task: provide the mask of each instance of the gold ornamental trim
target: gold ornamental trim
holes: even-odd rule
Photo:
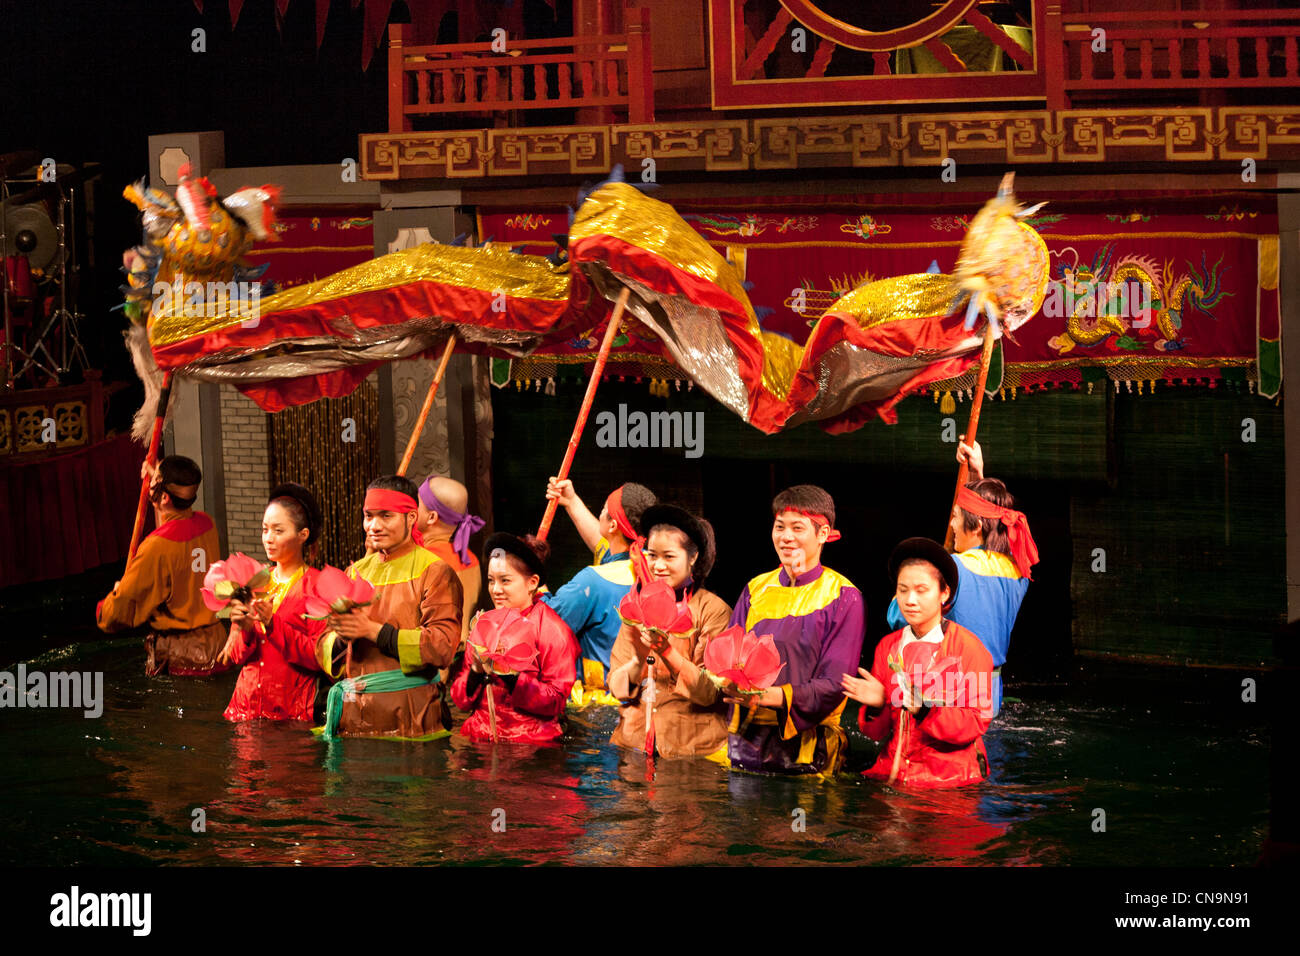
[[[621,162],[631,176],[641,176],[651,159],[660,182],[664,173],[934,167],[951,158],[959,163],[1042,165],[1128,163],[1169,164],[1220,161],[1239,166],[1242,159],[1273,162],[1300,159],[1300,107],[1232,107],[1023,110],[988,113],[893,114],[779,118],[769,117],[631,125],[579,126],[362,134],[362,176],[369,180],[415,180],[452,183],[507,177],[566,176],[590,178]]]

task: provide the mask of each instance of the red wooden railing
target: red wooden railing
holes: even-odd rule
[[[625,107],[629,124],[654,122],[653,81],[648,7],[627,9],[625,34],[533,40],[506,40],[505,52],[494,51],[490,42],[465,44],[406,46],[401,25],[389,25],[389,132],[410,131],[412,117],[453,113],[484,114],[522,110],[604,107]]]
[[[1060,4],[1049,3],[1047,11],[1047,106],[1052,109],[1070,108],[1072,95],[1080,92],[1178,89],[1300,87],[1300,9],[1154,11],[1150,10],[1096,13],[1061,12]],[[1104,37],[1093,35],[1095,30],[1104,30]]]

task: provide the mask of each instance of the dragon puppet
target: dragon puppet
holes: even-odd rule
[[[127,277],[123,310],[131,323],[125,335],[134,365],[146,389],[146,401],[134,418],[133,435],[144,442],[158,410],[162,377],[151,350],[149,337],[155,305],[161,298],[192,303],[206,298],[206,290],[219,283],[223,289],[238,290],[258,281],[266,267],[249,268],[241,260],[255,242],[275,238],[273,227],[281,189],[268,185],[244,188],[222,199],[207,177],[193,177],[190,163],[182,165],[175,199],[141,181],[127,187],[122,195],[142,211],[143,242],[124,253],[123,269]]]
[[[171,306],[154,310],[146,325],[156,369],[235,386],[269,411],[349,393],[382,362],[435,354],[453,333],[464,351],[513,358],[587,336],[610,321],[612,303],[628,292],[624,329],[639,348],[682,369],[709,394],[753,426],[769,433],[812,420],[831,432],[850,431],[874,417],[895,421],[894,407],[903,395],[934,381],[960,376],[977,360],[983,339],[982,318],[996,335],[1011,334],[1039,310],[1050,277],[1047,248],[1015,200],[1011,175],[970,224],[954,274],[931,272],[866,281],[842,294],[815,323],[804,345],[761,327],[762,309],[751,303],[738,270],[668,205],[621,181],[607,181],[587,193],[573,215],[562,258],[517,254],[503,248],[427,244],[381,256],[317,281],[283,290],[260,301],[260,323],[242,323],[233,309],[196,320]],[[222,261],[233,270],[238,248],[252,235],[253,203],[238,211],[218,202],[199,182],[182,191],[182,202],[216,215],[230,209],[231,230]],[[208,267],[195,245],[198,220],[186,210],[167,227],[163,264],[175,269]],[[144,204],[147,231],[155,204]],[[217,243],[215,227],[203,248]]]

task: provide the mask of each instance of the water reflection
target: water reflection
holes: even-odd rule
[[[28,664],[51,670],[104,670],[105,714],[89,721],[78,711],[6,710],[0,741],[0,860],[9,864],[69,865],[240,864],[276,865],[425,864],[432,863],[630,865],[701,864],[1089,864],[1249,865],[1257,854],[1266,823],[1268,736],[1261,726],[1225,727],[1206,703],[1144,700],[1140,714],[1095,702],[1086,687],[1020,688],[1026,702],[1009,704],[986,740],[991,770],[989,783],[958,791],[898,791],[847,773],[832,781],[762,777],[729,771],[706,760],[657,760],[651,773],[644,754],[607,744],[618,717],[607,709],[573,715],[560,745],[540,748],[473,743],[457,736],[429,743],[357,739],[320,741],[302,724],[255,722],[232,725],[220,718],[236,675],[201,680],[145,679],[137,645],[97,641]],[[858,771],[872,762],[873,745],[853,731],[849,767]],[[1109,832],[1099,835],[1091,826],[1094,807],[1106,808]],[[1230,774],[1218,754],[1229,744],[1235,756]]]

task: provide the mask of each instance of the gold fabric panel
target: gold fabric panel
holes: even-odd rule
[[[556,268],[545,257],[515,254],[499,248],[472,248],[426,243],[415,248],[384,255],[312,283],[293,287],[260,300],[261,316],[358,294],[390,288],[422,280],[449,284],[488,293],[503,292],[510,297],[563,301],[569,298],[570,279],[566,267]],[[151,342],[154,348],[235,326],[248,317],[226,313],[209,316],[174,315],[175,310],[159,310],[151,319]]]

